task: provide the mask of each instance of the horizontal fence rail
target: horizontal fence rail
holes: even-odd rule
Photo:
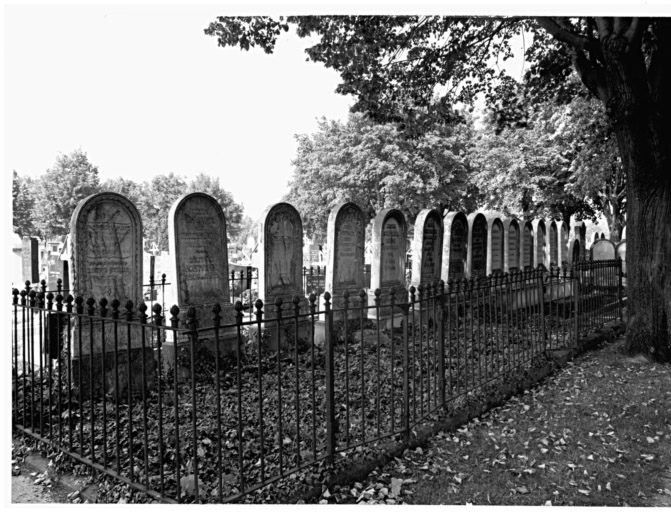
[[[259,300],[215,305],[200,318],[195,308],[165,310],[157,300],[153,304],[98,300],[30,289],[12,290],[12,419],[14,429],[47,443],[79,461],[161,501],[172,503],[223,503],[243,500],[255,491],[350,450],[388,440],[409,441],[417,427],[455,409],[471,396],[483,395],[514,374],[525,371],[549,350],[576,347],[585,332],[622,317],[621,261],[579,262],[569,269],[531,270],[467,280],[425,283],[400,295],[377,290],[369,302],[367,291],[335,297],[315,283],[308,298],[298,297],[268,305]],[[232,296],[252,289],[250,274],[243,274]]]

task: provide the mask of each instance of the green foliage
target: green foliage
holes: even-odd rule
[[[49,169],[38,179],[36,188],[39,198],[38,204],[33,212],[36,225],[43,236],[63,235],[69,233],[69,224],[73,212],[79,201],[100,191],[98,168],[89,162],[87,155],[83,150],[77,149],[67,155],[59,155],[54,166]]]
[[[359,204],[370,221],[382,208],[392,207],[399,208],[411,222],[423,208],[434,207],[440,209],[468,209],[473,207],[467,181],[467,164],[466,157],[472,129],[469,123],[435,129],[415,138],[407,138],[391,124],[376,124],[363,114],[351,114],[346,123],[320,119],[317,133],[310,135],[299,135],[297,155],[293,162],[294,172],[287,199],[295,205],[302,217],[305,231],[325,239],[329,211],[338,203],[349,200]]]
[[[22,178],[14,169],[13,173],[12,192],[13,222],[13,230],[20,236],[27,236],[35,233],[35,229],[33,222],[35,202],[35,197],[31,194],[32,182],[31,178]]]

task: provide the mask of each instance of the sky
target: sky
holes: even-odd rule
[[[98,167],[101,180],[122,176],[140,182],[169,171],[191,178],[200,172],[219,177],[220,185],[244,206],[245,213],[255,220],[267,206],[281,200],[292,174],[291,162],[296,150],[295,134],[316,132],[318,117],[345,120],[352,100],[334,92],[339,79],[337,72],[305,60],[304,49],[309,43],[290,33],[279,39],[275,54],[218,47],[216,38],[204,35],[204,29],[223,11],[219,5],[150,4],[107,4],[7,5],[5,10],[4,115],[5,140],[4,163],[6,171],[16,170],[19,175],[37,177],[54,164],[59,154],[67,154],[79,148],[87,153],[89,161]]]

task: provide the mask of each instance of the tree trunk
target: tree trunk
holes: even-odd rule
[[[668,117],[661,116],[648,88],[644,63],[640,50],[629,48],[623,38],[612,35],[601,42],[605,58],[609,100],[606,106],[616,134],[624,168],[627,173],[627,246],[628,278],[627,303],[628,319],[625,349],[628,354],[644,354],[651,359],[661,362],[671,361],[671,205],[671,146],[669,138]]]

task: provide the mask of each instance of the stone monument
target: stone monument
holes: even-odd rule
[[[411,285],[417,288],[420,284],[424,285],[431,284],[440,279],[442,263],[443,229],[443,222],[440,214],[435,209],[423,209],[418,215],[416,220],[412,247],[413,255]]]
[[[470,278],[473,277],[481,277],[486,275],[487,251],[488,253],[487,240],[488,235],[487,230],[487,221],[484,214],[476,212],[468,215],[468,239],[467,262],[466,266],[467,270],[466,276]]]
[[[486,263],[486,274],[490,275],[504,272],[504,262],[505,250],[504,229],[502,221],[498,213],[492,213],[486,215],[487,223],[487,247],[488,247]]]
[[[507,218],[503,220],[504,247],[506,248],[504,255],[504,272],[510,272],[519,270],[521,266],[520,233],[519,223],[517,219],[511,218]]]
[[[444,231],[442,261],[441,279],[446,283],[451,279],[461,279],[465,277],[467,257],[468,225],[468,219],[462,212],[448,212],[444,217]]]

